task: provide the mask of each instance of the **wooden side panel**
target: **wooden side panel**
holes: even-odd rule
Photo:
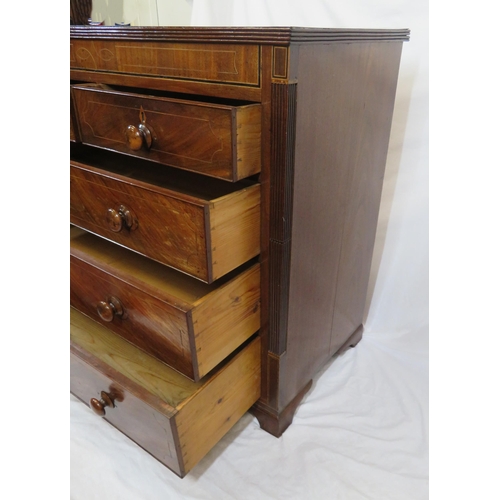
[[[285,407],[332,354],[332,348],[342,346],[361,323],[377,218],[378,206],[393,107],[401,47],[401,43],[379,43],[345,44],[339,43],[332,46],[301,46],[298,58],[298,93],[292,233],[290,288],[286,366],[281,378],[280,408]]]
[[[259,48],[258,44],[211,44],[148,42],[143,42],[124,40],[98,40],[72,39],[70,47],[70,60],[71,68],[103,72],[122,73],[122,79],[129,75],[155,76],[209,82],[223,82],[254,86],[258,86],[260,82],[259,73],[260,67]]]
[[[195,379],[189,335],[187,312],[179,310],[164,301],[130,285],[116,277],[102,271],[73,256],[71,258],[70,277],[71,281],[70,298],[71,305],[101,324],[161,361],[166,363],[190,378]],[[107,303],[118,300],[123,309],[123,313],[114,315],[111,321],[103,321],[98,313],[99,304],[103,302]]]
[[[256,339],[239,353],[198,392],[178,408],[179,412],[176,417],[177,427],[183,460],[186,473],[204,457],[208,452],[228,431],[259,398],[261,378],[260,369],[260,338]]]
[[[78,116],[82,142],[143,158],[176,167],[231,181],[235,181],[260,171],[260,105],[250,105],[241,109],[236,108],[162,98],[130,93],[115,92],[92,86],[73,87],[73,94]],[[142,122],[151,131],[152,143],[150,149],[144,145],[139,149],[132,149],[127,141],[127,128],[131,126],[138,128]]]
[[[217,279],[260,253],[260,185],[253,185],[229,196],[224,197],[214,201],[211,205],[209,210],[213,269],[213,280]]]
[[[209,281],[209,268],[207,260],[207,240],[205,230],[205,214],[204,207],[166,196],[151,190],[144,189],[124,180],[110,177],[103,172],[87,170],[72,164],[70,184],[71,222],[76,225],[116,242],[152,259],[170,266],[207,282]],[[110,229],[107,217],[110,208],[118,212],[123,205],[134,214],[137,221],[136,227],[129,229],[125,227],[117,232]]]
[[[260,325],[260,266],[256,264],[219,289],[206,296],[192,311],[192,321],[195,341],[198,366],[200,377],[205,375],[259,329]]]
[[[365,67],[361,75],[365,81],[370,80],[370,84],[366,85],[353,114],[358,117],[357,134],[352,139],[358,153],[356,160],[352,162],[352,179],[349,192],[349,203],[346,207],[342,249],[340,254],[337,286],[342,292],[336,295],[330,347],[331,356],[341,348],[347,335],[352,334],[361,324],[364,311],[378,218],[390,134],[402,43],[394,43],[384,47],[380,46],[369,48],[369,59],[378,61],[371,67]],[[371,110],[361,109],[364,102],[370,103]]]

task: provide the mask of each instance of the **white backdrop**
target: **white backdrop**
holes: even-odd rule
[[[428,88],[428,10],[426,1],[404,0],[355,0],[339,2],[317,0],[277,2],[261,0],[193,0],[191,25],[259,26],[277,25],[364,28],[411,28],[410,42],[404,44],[383,195],[368,297],[364,338],[357,348],[328,364],[315,379],[313,387],[299,408],[293,424],[281,438],[277,439],[260,430],[255,419],[247,414],[187,477],[181,480],[103,421],[95,417],[86,406],[71,397],[71,499],[109,499],[132,500],[176,499],[247,499],[334,500],[338,499],[421,500],[428,498]]]

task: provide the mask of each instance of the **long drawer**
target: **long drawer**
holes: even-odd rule
[[[100,85],[74,85],[72,91],[81,137],[83,143],[104,148],[234,182],[260,172],[261,166],[261,109],[259,104],[231,105],[183,100],[114,90]]]
[[[184,85],[194,82],[209,83],[215,82],[236,84],[256,87],[260,86],[260,49],[258,44],[218,43],[177,43],[169,42],[164,39],[142,43],[124,38],[117,40],[102,39],[109,35],[89,39],[79,38],[74,31],[70,46],[70,65],[73,70],[82,70],[91,71],[94,79],[104,74],[109,78],[114,76],[119,81],[130,80],[134,75],[144,84],[146,76],[151,76],[161,83],[164,78],[170,78],[176,81],[183,80]],[[129,29],[137,32],[141,28],[133,27]],[[80,27],[72,26],[73,31]]]
[[[197,381],[209,372],[260,328],[260,264],[253,263],[218,280],[216,284],[209,285],[166,267],[91,234],[72,227],[71,248],[71,305],[155,357],[192,379]]]
[[[260,396],[260,339],[256,338],[236,353],[216,372],[198,382],[192,382],[72,308],[71,313],[71,392],[160,461],[182,477],[200,461],[203,457],[227,432]]]
[[[209,283],[221,277],[260,253],[260,185],[247,182],[232,184],[175,170],[172,176],[165,172],[159,173],[146,162],[103,151],[88,162],[71,160],[70,215],[72,223],[129,248],[141,254]]]

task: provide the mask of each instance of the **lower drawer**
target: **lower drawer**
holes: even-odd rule
[[[181,477],[188,473],[258,399],[260,395],[260,338],[255,338],[237,352],[220,368],[198,382],[191,381],[122,339],[105,328],[71,308],[71,392],[126,435]]]
[[[141,349],[195,381],[206,375],[260,328],[260,270],[259,263],[244,267],[237,275],[233,272],[210,285],[168,268],[112,243],[76,228],[72,228],[70,267],[70,300],[73,307],[113,331]]]

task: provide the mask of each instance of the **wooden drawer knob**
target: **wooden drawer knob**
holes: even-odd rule
[[[126,141],[129,148],[134,151],[137,151],[144,147],[149,150],[151,147],[153,141],[153,137],[151,131],[146,125],[146,116],[144,111],[141,106],[139,118],[141,123],[137,127],[133,125],[129,125],[126,130]]]
[[[107,322],[111,322],[116,317],[124,318],[124,309],[121,303],[118,299],[114,297],[110,297],[107,301],[100,301],[97,305],[97,312],[99,316],[103,321]]]
[[[116,232],[120,232],[124,227],[130,230],[134,230],[138,225],[138,221],[134,213],[129,209],[123,205],[118,206],[120,207],[114,208],[110,208],[107,210],[106,219],[108,227],[111,231]]]
[[[101,399],[92,398],[90,401],[90,406],[95,413],[100,416],[105,416],[105,407],[109,407],[113,408],[115,407],[114,402],[110,394],[106,393],[105,391],[101,391]]]

